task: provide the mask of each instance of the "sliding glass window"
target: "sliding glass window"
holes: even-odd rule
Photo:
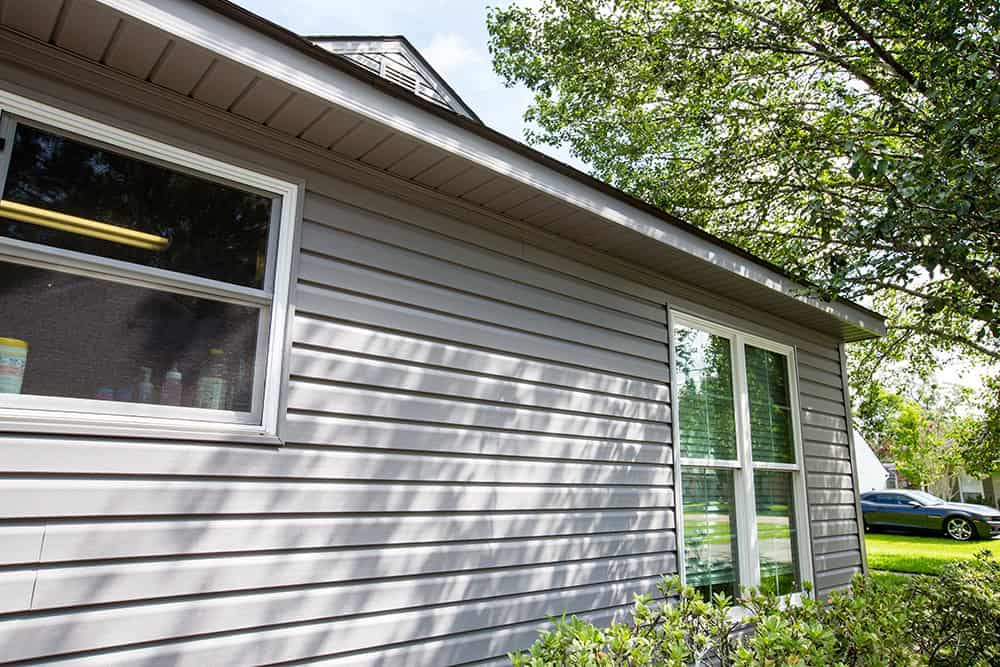
[[[290,243],[282,235],[293,186],[206,159],[205,170],[191,169],[202,161],[197,156],[55,110],[30,116],[7,112],[0,92],[0,130],[5,141],[0,156],[0,406],[8,417],[35,410],[36,416],[75,413],[265,426],[265,399],[276,405],[274,391],[265,398],[268,373],[281,366],[271,363],[284,329],[281,291],[288,289],[278,270],[290,257]],[[71,119],[72,130],[60,126],[63,117]],[[244,173],[252,183],[231,179]]]
[[[799,452],[791,348],[701,320],[673,313],[674,377],[678,415],[683,556],[685,581],[707,597],[720,591],[735,597],[743,587],[758,587],[784,595],[800,591],[807,565],[808,545],[803,531],[805,495]]]

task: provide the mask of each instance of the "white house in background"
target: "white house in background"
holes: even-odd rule
[[[963,472],[940,480],[930,486],[928,491],[942,498],[953,501],[986,504],[996,506],[996,494],[994,484],[997,476],[979,479]]]
[[[1000,474],[995,474],[983,480],[984,492],[984,503],[992,506],[1000,508]]]
[[[887,488],[889,473],[862,435],[855,429],[854,436],[855,452],[859,483],[859,493]]]

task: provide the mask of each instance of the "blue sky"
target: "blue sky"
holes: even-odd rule
[[[507,6],[510,0],[374,0],[236,0],[245,8],[299,34],[404,34],[487,125],[523,142],[523,114],[530,102],[530,93],[523,87],[508,89],[492,69],[487,45],[488,35],[485,27],[487,6]],[[569,154],[568,150],[537,146],[541,150],[578,168],[583,165]],[[521,6],[531,6],[532,0],[517,0]]]

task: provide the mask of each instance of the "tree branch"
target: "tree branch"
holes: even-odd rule
[[[909,325],[896,324],[894,325],[888,325],[886,329],[893,329],[903,331],[911,331],[918,334],[922,334],[959,344],[987,356],[996,361],[1000,362],[1000,351],[994,350],[973,341],[963,336],[931,327],[920,327]]]
[[[822,58],[834,64],[864,83],[873,91],[895,106],[909,109],[909,106],[896,96],[884,89],[880,82],[865,72],[821,42],[802,35],[792,34],[787,30],[785,26],[776,21],[738,6],[730,2],[726,2],[727,8],[734,12],[755,20],[773,28],[786,36],[801,39],[816,51],[810,55]]]
[[[916,80],[913,74],[904,67],[883,47],[875,40],[874,36],[866,30],[843,9],[837,0],[821,0],[820,6],[837,14],[851,29],[854,33],[867,43],[883,62],[889,66],[896,74],[911,86],[915,86]]]

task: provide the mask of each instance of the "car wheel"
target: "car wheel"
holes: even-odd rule
[[[960,517],[952,517],[947,520],[945,532],[951,538],[958,541],[967,541],[971,540],[974,534],[974,526],[967,520]]]

